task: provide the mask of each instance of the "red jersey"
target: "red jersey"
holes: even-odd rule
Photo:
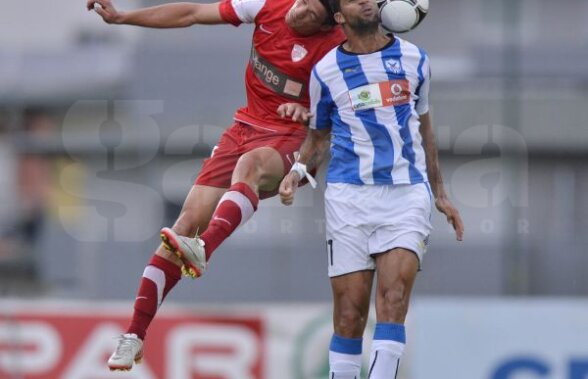
[[[308,86],[312,68],[327,52],[344,41],[345,37],[340,28],[336,27],[327,32],[322,32],[309,36],[299,36],[285,23],[285,16],[294,3],[294,0],[260,0],[251,6],[252,0],[246,3],[242,0],[225,0],[220,5],[220,13],[224,20],[236,26],[244,22],[255,22],[255,28],[252,41],[251,56],[246,71],[245,81],[247,98],[247,105],[237,110],[233,119],[254,126],[273,129],[303,128],[300,124],[279,117],[276,112],[279,105],[289,102],[297,102],[309,108]]]

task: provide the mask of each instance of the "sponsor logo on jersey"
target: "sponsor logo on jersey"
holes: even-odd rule
[[[366,109],[371,109],[381,107],[402,105],[410,102],[411,96],[408,79],[401,79],[369,84],[355,88],[349,91],[349,95],[352,107],[354,111],[358,111]]]
[[[294,44],[293,48],[291,52],[291,57],[293,62],[298,62],[302,60],[308,53],[308,51],[302,46],[298,44]]]
[[[358,98],[363,101],[367,101],[369,100],[371,96],[369,91],[365,90],[359,93]]]
[[[388,70],[394,74],[398,74],[397,75],[402,73],[402,68],[400,60],[396,59],[389,59],[385,61],[385,65]]]
[[[301,99],[304,93],[304,83],[297,80],[283,73],[278,69],[262,57],[259,54],[254,47],[252,47],[250,59],[251,66],[255,75],[264,85],[280,95],[298,100]]]

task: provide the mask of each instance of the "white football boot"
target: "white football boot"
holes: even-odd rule
[[[161,239],[166,250],[176,255],[183,262],[182,271],[183,274],[194,279],[200,277],[207,268],[206,255],[204,247],[205,243],[199,237],[192,238],[181,236],[176,233],[170,228],[165,228],[161,229],[160,234]]]
[[[111,371],[128,371],[132,369],[134,363],[141,363],[143,356],[143,343],[136,334],[125,334],[120,337],[116,349],[108,360],[108,366]]]

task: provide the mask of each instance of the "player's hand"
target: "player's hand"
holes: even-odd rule
[[[121,15],[112,4],[111,0],[87,0],[87,10],[93,10],[102,17],[105,22],[109,24],[115,24],[119,22]]]
[[[277,110],[278,114],[281,118],[291,118],[293,122],[298,122],[302,124],[307,126],[311,117],[313,116],[311,112],[306,108],[302,105],[297,103],[286,103],[280,105]]]
[[[283,179],[280,184],[279,191],[281,202],[285,205],[290,205],[293,203],[296,190],[301,179],[297,172],[289,172]]]
[[[457,210],[447,198],[443,197],[444,198],[437,198],[435,201],[436,208],[441,212],[446,215],[448,223],[452,225],[456,233],[456,239],[459,241],[463,241],[464,225],[458,210]]]

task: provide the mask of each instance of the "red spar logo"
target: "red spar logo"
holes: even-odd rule
[[[199,317],[184,314],[180,316],[162,316],[153,323],[146,341],[145,361],[123,376],[128,379],[264,379],[264,336],[262,320],[256,317]],[[17,376],[24,379],[106,379],[120,377],[120,373],[109,373],[105,363],[116,344],[115,337],[123,332],[128,321],[126,317],[107,316],[73,315],[65,313],[61,315],[27,314],[16,315],[10,322],[0,321],[0,378]]]

